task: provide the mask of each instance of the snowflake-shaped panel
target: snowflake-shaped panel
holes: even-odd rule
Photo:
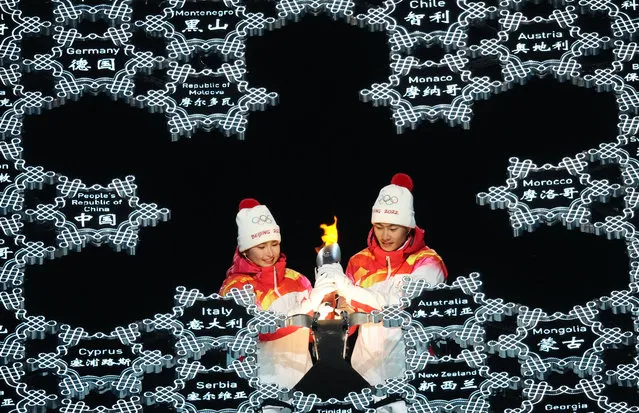
[[[129,60],[139,58],[134,52],[136,47],[128,43],[132,35],[129,25],[125,23],[117,27],[110,27],[102,33],[94,32],[84,34],[73,28],[69,29],[59,26],[55,27],[56,33],[53,37],[57,44],[53,47],[51,56],[37,56],[42,60],[48,58],[44,63],[59,68],[60,72],[54,72],[58,97],[76,99],[86,92],[96,94],[105,92],[116,97],[128,97],[132,95],[133,83],[131,69],[125,67]]]
[[[406,374],[408,385],[407,405],[415,407],[426,405],[444,411],[461,409],[489,392],[490,383],[487,369],[484,365],[485,357],[482,346],[472,350],[466,349],[455,355],[449,354],[437,359],[432,359],[428,361],[422,370],[408,370]],[[409,359],[417,354],[409,353]]]
[[[606,181],[592,180],[586,172],[588,164],[584,153],[580,153],[573,158],[566,157],[557,165],[546,164],[539,166],[529,160],[522,161],[515,157],[509,159],[507,186],[490,187],[488,192],[477,193],[477,202],[481,205],[488,205],[493,209],[507,209],[509,213],[514,235],[519,236],[525,231],[533,231],[542,223],[550,225],[561,222],[570,228],[582,226],[590,222],[590,212],[587,207],[595,197],[606,197],[618,193],[621,188],[617,185],[611,185]]]
[[[99,333],[90,335],[80,327],[72,327],[68,325],[62,325],[58,335],[62,342],[60,358],[68,365],[67,377],[61,384],[63,395],[69,397],[82,398],[95,389],[92,384],[82,379],[87,376],[108,376],[119,377],[123,375],[125,370],[131,367],[134,360],[139,356],[131,340],[140,336],[136,324],[125,327],[119,327],[109,334]]]
[[[240,330],[247,329],[251,323],[255,324],[254,318],[256,311],[256,305],[246,306],[233,295],[223,297],[218,294],[207,296],[198,293],[195,299],[188,299],[186,290],[180,289],[176,298],[184,303],[179,308],[180,315],[177,319],[185,325],[185,331],[189,331],[200,340],[209,338],[212,344],[228,346],[233,343]],[[196,291],[190,290],[188,296],[192,296]]]
[[[581,377],[591,377],[601,371],[602,360],[599,356],[600,352],[596,345],[599,339],[598,334],[599,329],[595,327],[597,314],[596,303],[591,302],[584,306],[576,306],[568,313],[556,313],[549,315],[539,308],[531,309],[521,305],[517,319],[518,326],[515,333],[502,335],[496,340],[486,342],[490,352],[498,353],[502,357],[516,357],[521,361],[523,375],[530,377],[534,377],[539,380],[545,380],[552,372],[566,372],[570,371]]]
[[[235,411],[242,411],[242,405],[250,404],[249,397],[255,389],[251,385],[251,380],[239,377],[233,370],[216,369],[207,371],[200,369],[193,378],[186,380],[178,380],[178,393],[185,401],[186,409],[207,410],[222,410],[227,409]]]
[[[246,129],[248,113],[253,110],[264,110],[267,106],[276,104],[279,96],[273,92],[268,92],[263,88],[251,88],[243,78],[246,72],[243,61],[237,59],[233,64],[225,63],[215,70],[205,69],[198,71],[190,65],[180,65],[176,62],[170,63],[171,69],[167,72],[171,79],[166,85],[174,102],[170,103],[167,111],[168,123],[172,138],[176,140],[181,136],[188,136],[198,129],[210,130],[217,129],[226,136],[237,135],[241,140]]]
[[[271,18],[265,18],[261,15],[251,15],[249,22],[244,24],[244,30],[238,30],[244,16],[240,0],[232,0],[193,2],[182,0],[176,0],[168,3],[162,15],[144,22],[145,30],[151,30],[157,32],[161,30],[168,41],[168,57],[172,59],[185,60],[193,53],[197,51],[213,51],[225,58],[241,59],[244,55],[245,46],[244,42],[247,32],[260,27],[266,27],[270,23],[275,25],[275,20]]]
[[[474,88],[469,78],[470,72],[464,69],[468,61],[463,50],[453,54],[447,54],[437,63],[432,61],[420,62],[413,56],[402,57],[398,53],[392,56],[391,69],[393,73],[385,83],[373,84],[370,89],[360,90],[360,98],[365,102],[372,101],[373,105],[390,105],[398,134],[408,128],[415,129],[421,121],[426,120],[433,122],[438,119],[445,119],[451,126],[461,124],[465,127],[469,126],[473,93],[463,93],[464,88],[468,87],[467,92]]]
[[[571,80],[579,75],[579,65],[572,49],[573,45],[577,40],[579,32],[574,24],[578,16],[575,12],[575,6],[565,6],[567,7],[554,9],[550,16],[537,16],[530,18],[519,12],[512,12],[508,10],[501,10],[499,22],[501,27],[500,38],[509,51],[510,59],[517,61],[516,66],[529,70],[535,75],[542,76],[551,73],[561,81]]]
[[[26,209],[25,214],[28,220],[40,222],[53,221],[57,231],[58,247],[63,254],[71,250],[78,251],[86,245],[87,241],[98,246],[107,243],[117,251],[126,249],[129,254],[134,254],[137,245],[139,228],[146,226],[155,226],[158,222],[169,220],[170,212],[165,208],[158,208],[156,204],[141,203],[136,195],[136,188],[134,176],[128,176],[123,180],[116,178],[105,187],[97,184],[89,187],[78,179],[70,180],[62,175],[57,186],[59,195],[53,204],[38,204],[35,209]]]
[[[407,346],[416,348],[419,352],[426,351],[432,347],[432,334],[445,334],[451,337],[460,345],[465,347],[482,343],[484,338],[484,330],[475,318],[475,314],[480,306],[474,298],[480,288],[479,275],[475,273],[468,278],[459,276],[452,285],[442,284],[435,286],[428,286],[421,282],[409,282],[404,285],[404,291],[410,298],[410,304],[406,307],[404,312],[410,315],[410,326],[404,336]],[[462,285],[471,287],[473,289],[462,288]]]
[[[352,19],[355,24],[368,27],[373,30],[387,30],[396,50],[411,50],[415,44],[431,44],[435,41],[447,50],[460,48],[466,45],[467,34],[465,30],[468,19],[472,19],[475,14],[481,12],[476,8],[468,13],[464,13],[464,7],[471,3],[463,1],[449,2],[441,0],[412,1],[408,0],[389,0],[377,7],[371,7],[364,13],[354,15]],[[462,23],[457,22],[460,18]]]

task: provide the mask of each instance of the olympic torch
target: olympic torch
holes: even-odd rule
[[[316,265],[319,269],[322,265],[328,264],[339,263],[341,259],[341,251],[339,245],[335,242],[328,245],[323,246],[319,251],[316,260]]]
[[[334,221],[332,225],[322,224],[319,227],[325,231],[321,238],[324,246],[316,248],[317,255],[316,260],[316,266],[318,269],[322,266],[328,264],[339,263],[341,258],[341,251],[337,242],[338,238],[337,227],[337,219],[334,215]],[[337,306],[337,292],[332,292],[325,296],[319,309],[317,315],[319,319],[335,319],[335,310]],[[317,275],[315,280],[317,282]]]
[[[346,360],[349,315],[347,311],[339,311],[340,319],[335,319],[336,310],[340,300],[335,290],[325,296],[322,304],[313,318],[311,328],[313,332],[313,344],[316,361],[303,378],[293,388],[306,393],[313,393],[322,398],[344,398],[349,394],[370,385]],[[320,228],[324,229],[323,246],[316,248],[316,265],[318,269],[325,265],[340,263],[341,253],[337,240],[337,218],[334,216],[334,223],[330,225],[321,224]],[[320,381],[328,385],[318,389],[317,385]],[[326,380],[327,377],[339,377],[339,380]]]

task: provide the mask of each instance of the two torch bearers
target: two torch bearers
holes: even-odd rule
[[[326,325],[340,323],[337,335],[340,339],[345,338],[348,323],[359,325],[357,336],[348,367],[349,371],[356,371],[359,378],[371,385],[383,384],[386,379],[400,376],[405,370],[405,352],[401,328],[395,327],[388,328],[377,322],[354,322],[358,315],[370,313],[389,305],[399,304],[403,293],[402,287],[408,278],[434,285],[446,281],[447,270],[440,256],[424,243],[424,230],[416,225],[413,207],[413,180],[406,174],[398,173],[393,176],[390,184],[383,187],[373,205],[371,215],[371,228],[366,239],[368,245],[350,258],[345,271],[341,268],[337,238],[318,251],[315,285],[298,272],[286,267],[285,256],[280,253],[280,236],[279,227],[266,207],[251,199],[242,200],[236,220],[238,227],[238,247],[220,292],[223,296],[232,289],[251,285],[256,295],[258,309],[287,314],[289,319],[302,322],[304,317],[312,319],[310,325],[290,324],[269,335],[261,334],[258,343],[258,374],[263,383],[275,383],[320,395],[318,390],[326,390],[329,398],[332,390],[335,397],[344,390],[345,385],[331,390],[330,385],[339,381],[333,380],[335,369],[345,365],[343,349],[326,353],[320,349],[318,360],[313,366],[308,353],[309,327],[316,327],[315,340],[317,345],[318,339],[317,332],[333,330],[322,328],[321,322]],[[312,371],[324,365],[323,360],[332,358],[329,373],[320,380],[308,386],[307,379]],[[340,311],[342,298],[353,307],[354,312]],[[404,405],[396,411],[406,411]],[[335,301],[335,291],[340,295]]]

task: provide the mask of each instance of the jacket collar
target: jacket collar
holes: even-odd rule
[[[402,247],[394,251],[384,251],[379,244],[374,234],[374,230],[371,228],[368,237],[368,248],[377,263],[382,266],[387,266],[387,256],[390,260],[390,264],[394,267],[404,262],[408,256],[426,247],[424,240],[424,230],[416,226]]]

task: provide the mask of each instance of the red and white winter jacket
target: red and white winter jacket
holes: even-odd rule
[[[236,248],[231,267],[228,270],[220,291],[220,295],[225,295],[233,288],[242,289],[244,285],[252,284],[255,295],[255,303],[260,310],[264,310],[287,314],[292,310],[299,307],[300,303],[308,299],[312,286],[309,280],[299,272],[286,267],[286,257],[282,253],[275,265],[268,267],[261,267],[253,263],[241,255]],[[312,366],[312,361],[309,350],[310,330],[303,327],[290,326],[277,329],[274,333],[259,334],[257,359],[258,369],[258,376],[262,383],[272,383],[291,388],[297,383]]]
[[[356,311],[369,312],[376,309],[381,310],[385,305],[399,304],[405,277],[424,280],[433,286],[446,281],[447,269],[441,257],[432,249],[425,245],[423,229],[416,227],[404,245],[397,250],[389,252],[383,250],[375,237],[372,228],[369,234],[367,247],[350,258],[345,273],[357,287],[350,296],[350,304]],[[351,365],[372,385],[383,383],[386,379],[400,376],[405,369],[405,351],[401,328],[387,328],[380,323],[359,325],[358,337],[351,358]]]

